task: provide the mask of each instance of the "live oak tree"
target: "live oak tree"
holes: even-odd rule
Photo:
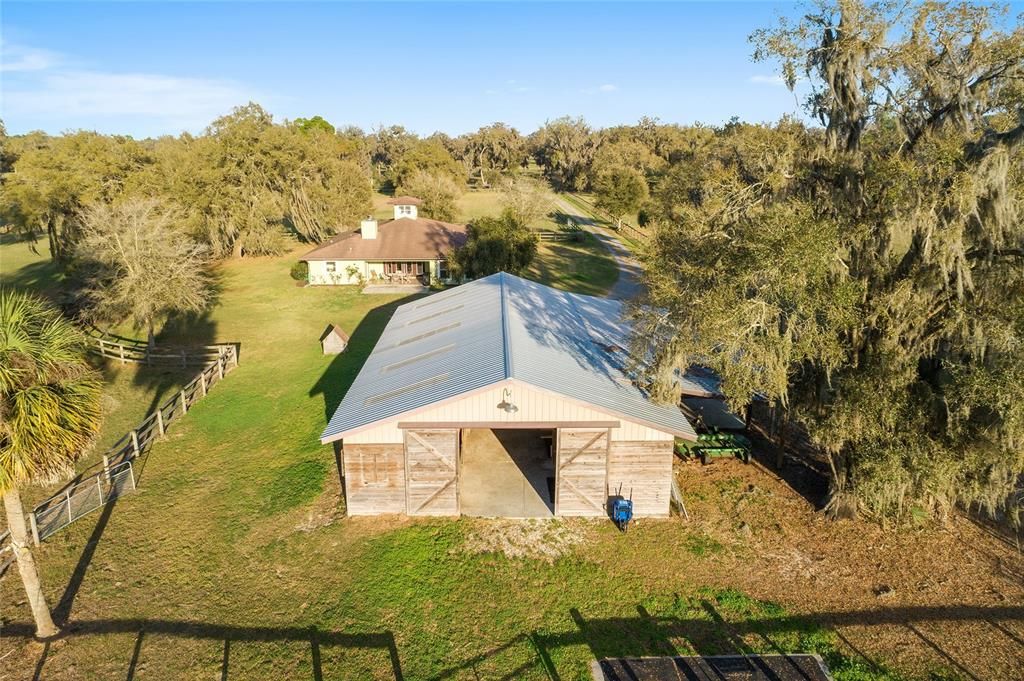
[[[181,230],[209,246],[214,258],[281,253],[289,229],[307,241],[318,241],[351,228],[372,208],[368,150],[349,134],[337,135],[317,126],[278,125],[259,105],[250,104],[216,120],[201,137],[165,138],[157,141],[152,147],[152,162],[128,180],[125,195],[154,198],[179,210]]]
[[[316,115],[310,118],[297,118],[292,122],[296,127],[303,132],[319,131],[332,135],[335,133],[335,127],[329,122],[321,116]]]
[[[520,275],[528,268],[537,253],[538,237],[506,210],[500,217],[482,217],[471,222],[467,227],[468,241],[447,256],[454,278],[479,278],[502,271]]]
[[[597,174],[593,187],[596,194],[598,207],[608,211],[617,221],[617,228],[621,229],[622,219],[624,215],[637,211],[648,196],[648,188],[646,180],[640,171],[631,168],[618,166],[601,171]]]
[[[544,170],[546,176],[558,189],[571,191],[584,189],[587,184],[587,175],[597,144],[593,132],[583,119],[564,117],[546,123],[543,127],[531,135],[530,142],[534,157]]]
[[[76,460],[93,441],[101,421],[101,380],[84,359],[84,337],[72,324],[39,298],[9,290],[0,290],[0,493],[3,497],[8,528],[18,567],[36,624],[36,635],[43,639],[59,634],[47,604],[32,551],[19,490],[27,484],[53,482],[67,475]]]
[[[306,241],[320,242],[338,233],[352,229],[372,210],[372,192],[368,173],[359,165],[358,150],[339,154],[344,144],[335,134],[314,128],[297,137],[286,129],[277,129],[271,134],[282,137],[277,165],[288,169],[279,180],[284,193],[284,216],[287,224]]]
[[[481,128],[474,133],[464,135],[461,139],[461,156],[463,161],[470,170],[482,176],[489,183],[494,182],[500,174],[510,173],[522,165],[526,159],[526,147],[525,140],[516,129],[499,122]]]
[[[109,200],[119,194],[130,175],[143,166],[147,155],[140,144],[129,138],[102,135],[91,132],[76,132],[57,137],[31,136],[28,144],[23,144],[10,172],[4,174],[2,198],[3,211],[16,229],[32,238],[46,235],[51,256],[61,264],[67,264],[79,234],[78,214],[84,206],[94,201]]]
[[[85,210],[81,219],[83,234],[77,253],[88,273],[84,295],[90,314],[100,319],[116,322],[128,320],[137,328],[147,331],[149,346],[154,347],[156,325],[176,313],[196,313],[205,309],[211,298],[211,287],[206,269],[208,249],[175,229],[178,213],[160,206],[155,200],[134,199],[115,206],[103,203],[96,204]]]
[[[819,132],[787,121],[775,127],[728,125],[699,155],[671,171],[658,188],[659,222],[645,259],[650,306],[639,310],[634,353],[660,397],[673,398],[675,369],[700,362],[718,370],[731,403],[739,408],[757,394],[787,407],[828,455],[832,482],[830,511],[859,510],[878,518],[901,522],[929,514],[941,516],[958,504],[1021,519],[1020,499],[1012,494],[1024,469],[1024,225],[1021,215],[1024,51],[1024,28],[1007,24],[998,9],[965,3],[900,5],[843,0],[819,3],[801,19],[755,33],[756,58],[779,60],[787,84],[809,88],[808,111],[825,126]]]
[[[414,174],[422,172],[434,177],[449,179],[454,182],[465,182],[465,172],[463,168],[452,156],[440,141],[436,139],[427,139],[414,142],[409,147],[394,163],[389,170],[388,177],[396,188],[407,186]]]
[[[374,169],[375,179],[382,182],[390,178],[392,168],[405,154],[417,140],[416,135],[408,131],[403,126],[396,125],[385,128],[381,127],[373,131],[370,142],[371,152],[371,159]]]
[[[400,195],[407,195],[419,198],[422,202],[419,210],[427,217],[442,221],[450,222],[455,219],[457,212],[456,202],[461,192],[461,186],[447,174],[436,175],[424,170],[417,170],[406,178],[405,182],[396,189],[396,193]]]

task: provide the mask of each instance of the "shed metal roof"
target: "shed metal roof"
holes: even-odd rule
[[[509,379],[516,379],[606,412],[693,440],[696,432],[677,406],[658,404],[629,380],[623,368],[630,327],[622,318],[622,302],[561,291],[505,273],[498,273],[399,307],[321,436],[323,442],[338,440],[358,429]]]

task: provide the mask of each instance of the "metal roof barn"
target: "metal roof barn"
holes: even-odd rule
[[[340,439],[359,428],[508,379],[516,379],[593,405],[616,415],[635,418],[685,439],[696,439],[694,428],[676,406],[658,404],[632,382],[623,367],[630,329],[622,317],[622,302],[565,292],[505,273],[499,273],[399,307],[321,436],[324,443]]]
[[[479,515],[534,518],[545,515],[603,515],[612,495],[632,496],[638,517],[668,515],[673,440],[677,438],[696,440],[696,432],[678,406],[657,403],[630,379],[625,364],[630,328],[620,302],[561,291],[506,273],[500,273],[398,307],[321,436],[322,443],[341,441],[348,512],[355,514],[399,512],[420,515]]]

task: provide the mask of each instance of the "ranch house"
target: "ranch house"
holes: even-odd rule
[[[603,516],[615,495],[633,499],[635,516],[669,516],[674,438],[696,440],[694,428],[677,406],[656,403],[631,380],[623,358],[630,327],[621,318],[621,302],[564,292],[502,272],[399,306],[320,438],[323,443],[339,442],[349,514],[467,515],[497,517]]]
[[[447,251],[466,243],[466,226],[417,217],[420,199],[404,196],[388,201],[394,208],[394,218],[379,224],[373,217],[363,220],[358,231],[333,237],[302,257],[309,267],[308,282],[313,285],[379,284],[425,286],[434,281],[452,284],[446,262]]]

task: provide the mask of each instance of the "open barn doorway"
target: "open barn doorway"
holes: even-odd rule
[[[477,429],[462,429],[460,480],[461,511],[464,515],[486,517],[529,518],[552,517],[554,512],[553,496],[555,472],[552,457],[552,448],[555,431],[551,429]]]

